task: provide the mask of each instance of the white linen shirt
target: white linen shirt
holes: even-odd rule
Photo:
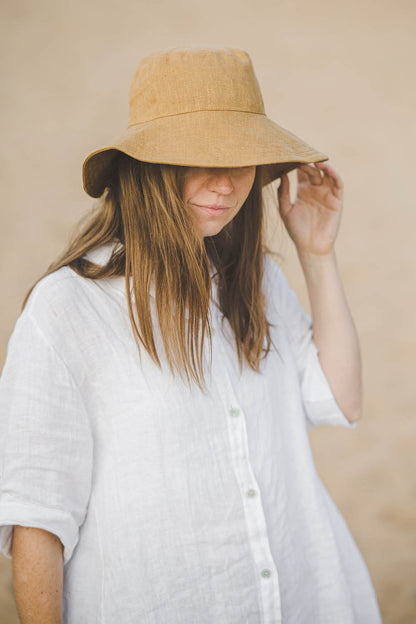
[[[214,331],[211,365],[207,347],[204,362],[208,393],[187,385],[168,371],[157,322],[153,289],[151,297],[157,346],[164,368],[160,371],[143,348],[141,363],[129,320],[123,277],[95,281],[80,277],[67,266],[40,280],[15,326],[0,383],[1,478],[0,483],[0,549],[10,558],[13,524],[46,529],[59,537],[64,547],[63,624],[373,624],[382,622],[369,572],[345,522],[317,474],[307,433],[313,425],[335,425],[353,428],[337,405],[321,367],[312,335],[312,322],[278,266],[265,255],[263,285],[268,320],[273,323],[272,336],[276,346],[262,362],[259,374],[246,365],[240,376],[231,327],[219,312],[216,281],[212,272],[213,294],[209,312]],[[88,256],[103,263],[110,250],[108,245]]]

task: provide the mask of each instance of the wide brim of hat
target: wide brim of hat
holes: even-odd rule
[[[301,164],[320,162],[328,160],[327,156],[309,145],[289,131],[275,123],[265,115],[238,111],[217,111],[199,111],[159,118],[146,122],[130,126],[122,137],[111,145],[93,152],[85,159],[82,169],[83,185],[86,192],[93,197],[100,197],[109,183],[117,154],[122,152],[140,161],[155,163],[200,167],[240,167],[254,165],[263,165],[263,185],[267,184]]]

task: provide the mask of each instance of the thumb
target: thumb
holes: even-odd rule
[[[278,195],[279,209],[280,215],[284,218],[288,214],[292,207],[290,199],[290,186],[289,179],[287,174],[282,174],[280,184],[278,190]]]

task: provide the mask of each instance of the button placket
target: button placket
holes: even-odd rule
[[[235,395],[226,363],[230,356],[226,353],[222,340],[217,341],[218,350],[213,365],[219,393],[226,409],[230,450],[231,464],[240,487],[246,519],[248,545],[251,550],[258,574],[263,582],[259,583],[260,598],[263,606],[262,618],[262,624],[281,624],[281,605],[278,575],[271,553],[265,517],[261,499],[259,487],[249,487],[257,484],[250,462],[244,411],[241,408]]]

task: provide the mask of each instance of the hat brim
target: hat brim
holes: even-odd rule
[[[120,139],[112,145],[92,152],[84,161],[82,171],[84,189],[91,197],[100,197],[108,184],[116,155],[121,152],[141,161],[156,163],[200,167],[240,167],[254,165],[264,165],[263,185],[267,184],[301,164],[326,161],[329,157],[318,151],[287,130],[277,124],[264,115],[238,111],[216,111],[197,111],[179,115],[164,117],[131,126]]]

